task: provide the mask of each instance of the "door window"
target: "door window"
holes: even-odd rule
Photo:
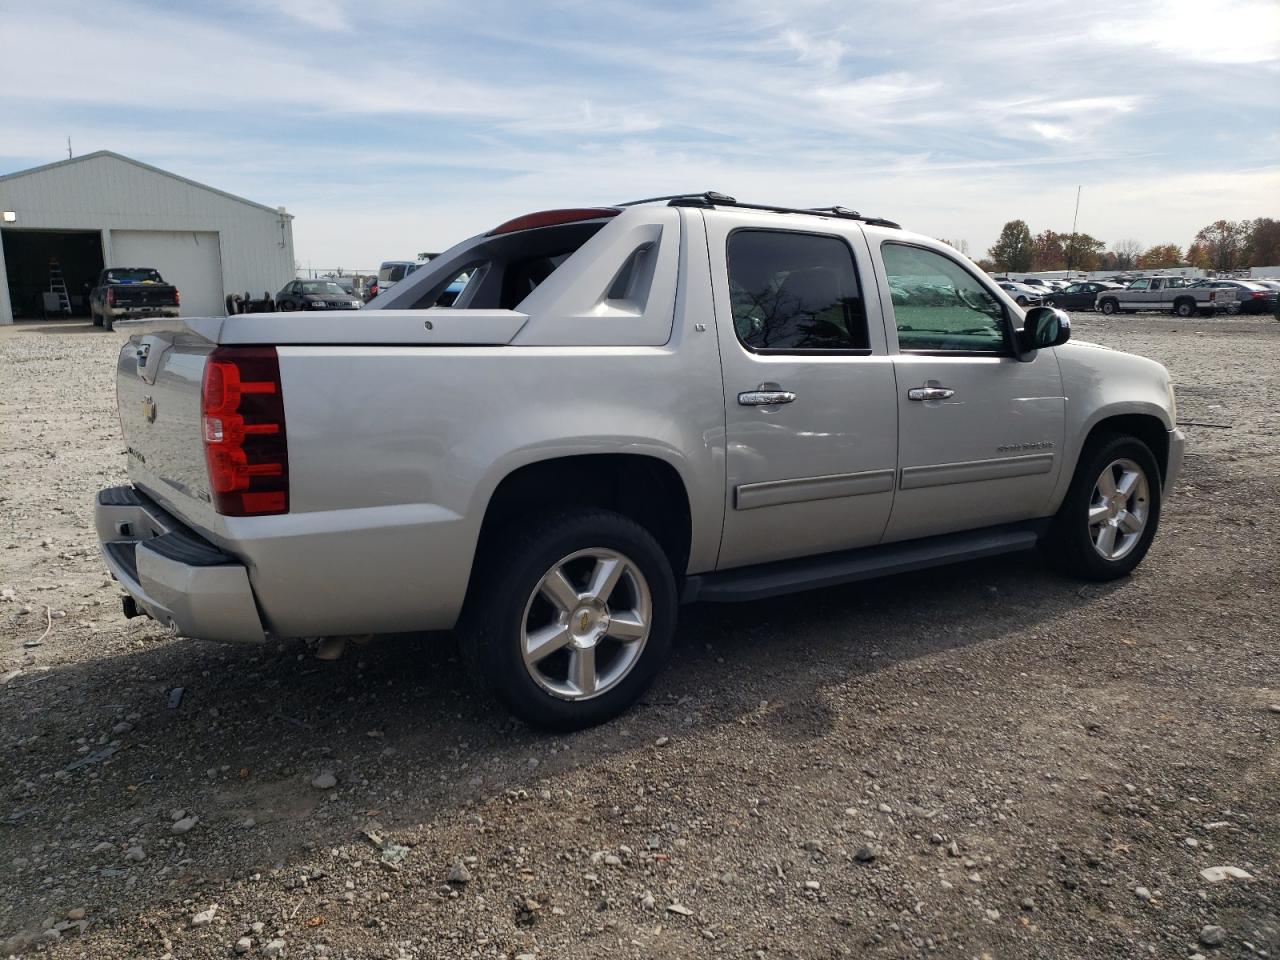
[[[904,352],[1003,352],[1006,346],[1004,306],[986,287],[958,263],[933,251],[894,242],[885,242],[881,248],[892,301],[900,349]]]
[[[805,353],[812,352],[869,352],[870,346],[863,300],[850,247],[839,237],[764,230],[738,230],[729,235],[727,244],[728,278],[734,328],[740,342],[750,350],[761,352]]]
[[[1145,279],[1141,280],[1138,280],[1131,283],[1129,289],[1134,290],[1144,290],[1148,288],[1150,281]]]

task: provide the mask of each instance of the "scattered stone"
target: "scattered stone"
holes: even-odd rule
[[[262,935],[265,929],[265,924],[259,920],[250,924],[250,929],[253,934],[258,936]]]
[[[656,746],[661,747],[666,746],[670,742],[669,737],[665,736],[661,736],[656,739],[655,744]]]
[[[992,922],[995,922],[999,920],[1001,915],[998,909],[990,908],[985,910],[985,915],[988,920]]]
[[[326,790],[334,788],[338,782],[336,777],[331,771],[324,771],[319,774],[310,782],[315,789]]]
[[[1274,703],[1269,705],[1268,710],[1273,713],[1280,714],[1280,703]]]
[[[192,917],[191,924],[192,927],[201,927],[209,925],[213,920],[217,912],[218,906],[215,904],[208,909],[197,913]]]
[[[116,851],[116,845],[107,841],[101,841],[92,850],[93,854],[98,855]]]
[[[128,847],[124,854],[125,861],[138,862],[145,860],[146,856],[143,847],[139,845]]]
[[[692,916],[694,911],[677,902],[670,904],[667,908],[668,912],[683,916]]]
[[[242,936],[235,942],[234,949],[235,953],[240,954],[247,954],[252,948],[253,942],[251,938],[247,936]]]
[[[76,922],[84,920],[86,916],[86,909],[82,907],[79,907],[68,910],[66,916],[69,921]]]
[[[199,818],[195,816],[187,816],[172,823],[170,828],[172,833],[176,835],[180,835],[188,833],[199,822]]]
[[[1152,900],[1152,894],[1149,889],[1143,886],[1139,886],[1134,889],[1134,893],[1137,898],[1145,902]]]
[[[875,860],[879,856],[879,851],[873,846],[861,846],[854,854],[855,861],[862,863],[869,863]]]
[[[650,893],[646,891],[641,900],[641,904],[644,909],[649,910],[654,910],[656,903],[654,896]]]
[[[878,803],[877,809],[880,813],[887,814],[892,814],[893,812],[892,808],[886,803]]]
[[[816,880],[806,880],[803,885],[805,889],[815,891],[820,890],[820,882]]]
[[[121,721],[113,726],[111,730],[112,733],[118,735],[126,734],[132,731],[133,727],[133,724],[126,721]]]
[[[1241,868],[1233,866],[1212,866],[1200,870],[1200,876],[1209,883],[1217,883],[1229,878],[1246,880],[1253,879],[1252,875]]]
[[[462,863],[457,863],[449,871],[446,879],[449,884],[465,885],[470,882],[472,878],[470,873]]]
[[[282,939],[273,939],[264,945],[262,951],[263,955],[270,958],[279,957],[283,955],[285,950],[285,941]]]
[[[179,708],[183,699],[185,692],[185,688],[181,687],[176,687],[171,690],[168,696],[167,705],[168,709],[175,710]]]
[[[1198,839],[1191,837],[1186,837],[1183,842],[1187,846],[1194,849],[1199,847],[1199,843]]]
[[[1205,946],[1214,947],[1221,946],[1226,940],[1227,932],[1223,927],[1216,925],[1206,925],[1202,929],[1199,935],[1199,942]]]
[[[947,851],[949,856],[957,858],[961,856],[961,852],[956,842],[952,841],[947,847]]]

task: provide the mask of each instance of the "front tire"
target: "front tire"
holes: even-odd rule
[[[585,728],[613,718],[631,706],[650,685],[667,658],[676,624],[677,596],[674,576],[666,553],[648,531],[630,519],[608,510],[579,508],[546,515],[489,537],[477,561],[462,623],[463,644],[473,666],[501,702],[515,715],[535,726],[564,731]]]
[[[1132,435],[1104,433],[1090,441],[1082,453],[1071,486],[1041,546],[1049,562],[1063,573],[1085,580],[1106,581],[1127,576],[1143,560],[1158,529],[1162,502],[1160,472],[1154,456],[1147,445]]]
[[[1104,299],[1100,305],[1101,312],[1107,315],[1112,315],[1118,312],[1118,303],[1113,299]]]

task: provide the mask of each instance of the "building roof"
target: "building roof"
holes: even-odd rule
[[[277,216],[282,215],[292,219],[293,215],[280,210],[224,191],[108,150],[98,150],[90,153],[11,173],[0,175],[0,183],[53,169],[67,166],[101,158],[108,158],[131,164],[149,172],[171,178],[185,184],[270,213]]]

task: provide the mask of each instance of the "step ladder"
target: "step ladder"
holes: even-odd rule
[[[56,258],[51,258],[49,262],[49,293],[57,295],[59,312],[69,315],[72,313],[71,306],[65,281],[59,262]]]

